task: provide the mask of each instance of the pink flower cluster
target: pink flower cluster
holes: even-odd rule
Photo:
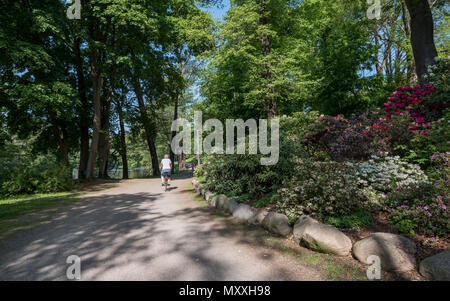
[[[388,98],[389,102],[384,104],[387,119],[391,119],[395,116],[403,116],[411,120],[411,123],[409,127],[410,130],[415,131],[420,130],[420,134],[425,135],[429,135],[425,128],[429,128],[432,125],[428,122],[426,122],[424,118],[417,109],[422,102],[424,97],[431,94],[436,90],[431,85],[427,84],[422,88],[420,85],[413,88],[408,86],[401,86],[393,93],[393,97]]]

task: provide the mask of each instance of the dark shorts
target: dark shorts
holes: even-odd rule
[[[171,171],[170,169],[166,169],[161,171],[161,175],[164,177],[165,176],[171,177]]]

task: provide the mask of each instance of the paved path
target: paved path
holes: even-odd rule
[[[0,280],[66,280],[67,256],[78,255],[81,259],[82,280],[320,280],[319,273],[301,265],[291,257],[258,244],[248,243],[245,230],[229,225],[193,200],[188,191],[190,179],[174,180],[172,191],[164,193],[158,178],[150,180],[131,180],[109,189],[88,194],[59,214],[49,223],[25,232],[20,232],[0,243]]]

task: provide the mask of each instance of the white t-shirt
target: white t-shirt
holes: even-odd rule
[[[171,160],[169,159],[162,159],[161,163],[162,165],[162,170],[170,170],[171,168]]]

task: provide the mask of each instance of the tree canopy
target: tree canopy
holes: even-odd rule
[[[202,110],[205,117],[243,119],[272,118],[297,112],[315,110],[328,115],[350,114],[363,109],[380,106],[396,86],[417,83],[436,56],[446,57],[449,53],[448,28],[448,5],[445,1],[399,0],[383,3],[380,20],[367,18],[368,5],[365,0],[308,0],[298,1],[276,0],[233,0],[223,20],[214,20],[205,8],[221,7],[222,1],[165,0],[81,0],[80,19],[68,19],[67,11],[72,4],[61,0],[1,0],[0,6],[0,120],[2,127],[0,134],[1,153],[8,160],[20,154],[9,151],[20,145],[27,145],[26,156],[53,155],[66,166],[78,167],[83,178],[108,177],[114,168],[145,167],[154,175],[159,174],[159,158],[170,151],[170,142],[176,133],[171,131],[171,122],[181,117],[192,118],[193,110]],[[190,154],[177,157],[171,153],[172,159],[182,166]]]

